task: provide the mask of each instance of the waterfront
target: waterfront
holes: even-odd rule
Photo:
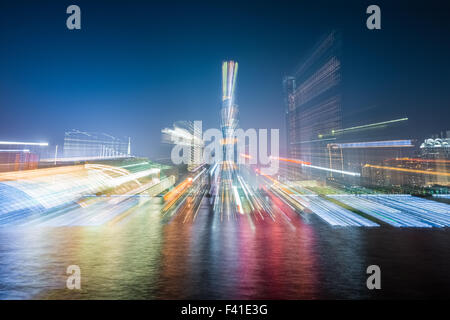
[[[446,298],[450,292],[450,253],[447,247],[450,236],[449,228],[397,228],[386,226],[376,228],[354,227],[331,227],[313,214],[298,214],[286,207],[274,207],[275,221],[268,218],[251,223],[247,215],[238,215],[223,219],[211,209],[205,197],[195,220],[179,214],[168,219],[160,213],[160,204],[149,201],[141,205],[131,214],[116,224],[93,227],[1,227],[0,232],[0,299],[353,299],[376,298]],[[367,290],[366,285],[366,267],[375,263],[381,267],[381,290]],[[66,289],[66,267],[73,264],[81,266],[81,291]],[[282,219],[279,208],[287,214]]]

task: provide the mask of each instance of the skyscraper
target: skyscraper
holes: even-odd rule
[[[223,137],[222,144],[223,142],[223,159],[226,161],[234,161],[234,154],[235,140],[234,133],[238,123],[237,118],[238,108],[235,102],[235,91],[238,67],[238,63],[234,61],[225,61],[222,65],[222,98],[221,121],[221,126]]]
[[[233,61],[225,61],[222,65],[222,98],[221,119],[222,139],[223,153],[220,166],[220,171],[218,183],[215,189],[215,207],[220,212],[225,212],[228,216],[233,213],[237,212],[241,212],[240,202],[237,187],[233,184],[236,180],[235,148],[236,142],[235,131],[238,123],[237,118],[238,109],[235,100],[235,92],[238,67],[238,63]],[[219,201],[219,196],[222,201]]]
[[[340,87],[341,69],[340,46],[340,37],[338,33],[332,32],[316,46],[312,53],[294,73],[293,76],[285,77],[283,83],[285,97],[287,140],[287,148],[289,157],[313,163],[315,166],[329,167],[329,157],[326,146],[330,139],[328,135],[334,130],[341,129],[341,106]],[[311,172],[306,167],[301,170],[297,168],[295,173],[309,176]],[[312,174],[322,174],[323,172],[317,171]]]
[[[352,184],[355,177],[359,177],[362,169],[366,164],[376,165],[385,159],[410,156],[413,146],[403,127],[408,119],[407,117],[399,117],[395,119],[381,118],[377,121],[369,119],[366,114],[352,106],[349,88],[353,88],[351,82],[343,82],[343,65],[350,65],[352,55],[343,55],[342,44],[342,34],[337,31],[333,31],[320,40],[300,66],[291,75],[283,79],[287,136],[287,151],[290,158],[305,161],[312,164],[299,166],[288,164],[288,177],[296,180],[323,179],[344,181]],[[368,98],[366,104],[372,103]],[[346,68],[347,75],[350,68]]]

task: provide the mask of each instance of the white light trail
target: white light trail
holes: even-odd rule
[[[1,149],[0,152],[22,152],[27,153],[31,151],[28,149]]]
[[[339,173],[347,175],[356,176],[360,176],[360,173],[346,171],[334,169],[322,167],[314,166],[315,165],[302,164],[303,167],[310,167],[315,169],[327,171],[332,172]]]
[[[0,141],[0,145],[21,145],[38,146],[48,146],[48,143],[44,142],[23,142],[5,141]]]

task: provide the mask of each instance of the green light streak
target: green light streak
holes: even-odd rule
[[[233,81],[231,94],[232,98],[234,96],[234,92],[235,88],[237,75],[238,69],[238,64],[239,63],[235,62],[234,69]]]
[[[399,119],[392,120],[376,123],[365,125],[358,126],[342,129],[332,130],[332,134],[334,135],[335,134],[353,130],[363,129],[370,128],[383,125],[399,122],[408,120],[408,118],[403,118]]]

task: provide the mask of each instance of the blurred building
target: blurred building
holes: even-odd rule
[[[374,186],[396,186],[405,187],[403,186],[417,187],[450,186],[450,161],[444,160],[432,160],[416,158],[397,158],[395,159],[388,159],[378,165],[366,164],[363,168],[363,175],[366,184]]]
[[[353,142],[331,143],[327,145],[329,156],[329,167],[345,171],[361,173],[363,167],[369,164],[377,165],[388,159],[406,158],[413,156],[415,148],[413,140],[407,139],[403,140],[370,141],[358,142]],[[342,177],[342,174],[334,174],[333,177]]]
[[[34,169],[38,167],[40,157],[43,152],[47,152],[48,143],[32,142],[6,141],[0,141],[0,172],[16,171]]]
[[[285,104],[287,135],[287,149],[289,158],[296,159],[312,163],[316,166],[328,166],[327,142],[330,140],[324,137],[333,131],[341,128],[341,100],[339,87],[341,78],[341,42],[339,33],[332,32],[316,46],[309,57],[300,66],[293,75],[284,78],[283,83],[285,98]],[[313,171],[307,167],[301,167],[291,172],[295,173],[295,178],[307,175],[326,175],[326,171]]]
[[[447,138],[431,138],[425,139],[425,141],[421,144],[420,149],[420,153],[422,158],[431,159],[450,159],[450,131],[447,131]]]
[[[413,140],[408,137],[405,127],[409,118],[384,119],[381,114],[378,122],[347,104],[343,94],[344,90],[343,71],[343,62],[345,58],[342,48],[342,36],[339,32],[333,31],[320,41],[296,71],[283,79],[284,97],[286,119],[288,163],[284,163],[284,173],[291,179],[302,179],[337,180],[343,183],[358,184],[365,165],[377,165],[387,159],[412,157],[416,148]]]
[[[184,162],[187,166],[188,171],[193,172],[197,171],[204,163],[203,158],[204,143],[202,137],[202,126],[200,121],[178,121],[174,123],[173,128],[166,128],[162,129],[162,136],[163,142],[177,145],[183,148],[183,152]]]
[[[442,133],[440,137],[427,138],[420,146],[417,156],[403,156],[387,158],[376,163],[368,161],[363,170],[363,175],[366,182],[371,185],[384,186],[390,185],[401,186],[426,187],[439,186],[450,186],[450,147],[449,145],[450,139],[444,137]]]
[[[194,124],[191,130],[192,138],[190,142],[190,162],[188,166],[188,171],[194,172],[198,170],[203,164],[203,155],[204,143],[202,139],[202,127]]]
[[[98,158],[109,158],[126,157],[131,156],[131,142],[130,138],[117,138],[105,133],[84,132],[77,130],[70,130],[65,133],[63,150],[64,158],[79,158],[83,159]]]
[[[8,172],[0,173],[0,214],[8,215],[8,219],[3,219],[0,224],[20,223],[40,213],[61,208],[87,207],[90,203],[89,199],[101,196],[134,195],[143,195],[154,196],[171,187],[175,181],[175,177],[166,175],[162,172],[169,167],[140,158],[115,159],[110,159],[94,163],[53,167],[42,169],[19,172]]]
[[[234,151],[236,143],[235,138],[235,133],[238,123],[237,117],[238,111],[238,107],[235,102],[235,92],[238,68],[238,63],[234,61],[225,61],[222,65],[222,98],[221,121],[221,126],[223,137],[223,159],[226,161],[235,161],[235,153]]]

